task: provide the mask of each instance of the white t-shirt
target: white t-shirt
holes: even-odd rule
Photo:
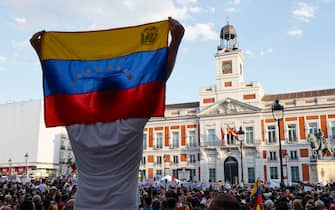
[[[67,129],[75,157],[78,171],[78,180],[77,185],[78,189],[75,198],[74,210],[96,210],[100,209],[117,210],[137,210],[138,207],[136,199],[138,174],[139,166],[143,151],[143,130],[148,118],[135,118],[134,119],[118,120],[110,123],[82,124],[67,126]]]

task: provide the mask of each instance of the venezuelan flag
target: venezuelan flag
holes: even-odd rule
[[[251,201],[252,205],[251,205],[253,210],[261,210],[262,197],[262,193],[260,185],[260,179],[258,176],[258,180],[257,178],[255,185],[253,187],[251,194],[250,193]]]
[[[108,122],[123,118],[157,117],[164,115],[165,99],[165,85],[167,78],[166,70],[167,68],[169,21],[167,20],[137,26],[98,31],[80,32],[45,32],[41,39],[41,61],[43,72],[43,81],[45,116],[46,127],[60,126],[83,123]]]

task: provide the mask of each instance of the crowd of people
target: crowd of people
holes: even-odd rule
[[[138,184],[138,210],[238,210],[236,209],[246,210],[256,209],[257,202],[252,194],[253,188],[253,184],[237,185],[219,185],[209,182],[186,182],[167,184],[167,182],[146,182]],[[13,210],[17,209],[28,210],[69,210],[73,208],[75,202],[76,186],[75,179],[71,176],[48,179],[37,179],[26,182],[5,181],[0,183],[0,210]],[[259,203],[260,209],[267,210],[335,210],[335,183],[330,183],[324,186],[318,185],[305,185],[303,183],[284,188],[272,188],[264,184],[260,184],[261,192],[261,202]]]

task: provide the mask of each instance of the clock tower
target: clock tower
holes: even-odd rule
[[[261,100],[264,94],[263,88],[260,83],[256,82],[244,82],[244,56],[242,50],[239,49],[237,38],[237,33],[235,27],[227,22],[227,24],[222,27],[220,33],[220,43],[214,56],[216,65],[216,85],[214,86],[203,88],[201,90],[201,100],[200,105],[205,106],[221,101],[223,101],[227,98],[232,98],[261,108]]]

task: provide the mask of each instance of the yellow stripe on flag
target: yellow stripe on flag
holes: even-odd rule
[[[250,195],[251,197],[255,195],[257,191],[257,189],[260,183],[260,179],[259,176],[255,183],[252,190]]]
[[[97,31],[77,32],[45,32],[42,37],[41,59],[44,60],[52,59],[65,60],[89,60],[110,59],[116,57],[124,56],[132,53],[144,51],[153,51],[162,48],[167,47],[168,42],[169,22],[168,20],[136,26],[106,30]]]

